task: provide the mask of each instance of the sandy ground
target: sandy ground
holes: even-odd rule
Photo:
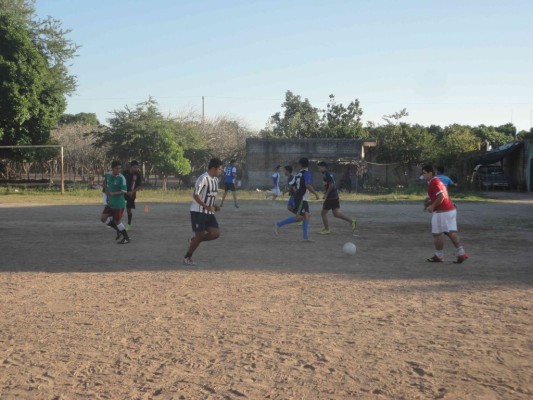
[[[524,201],[458,204],[460,236],[471,257],[464,265],[454,265],[450,242],[446,242],[446,263],[435,265],[424,260],[432,254],[430,215],[422,212],[420,204],[342,202],[344,213],[359,217],[358,237],[352,236],[347,223],[329,218],[333,234],[325,237],[311,234],[316,243],[302,243],[300,226],[286,226],[276,238],[272,221],[286,217],[284,202],[243,202],[239,211],[229,205],[217,216],[223,233],[218,241],[202,244],[194,258],[200,266],[186,269],[180,263],[191,235],[187,204],[150,204],[146,213],[141,198],[136,211],[129,245],[116,246],[113,232],[98,222],[100,206],[0,207],[0,399],[492,399],[533,399],[533,198],[525,196]],[[312,203],[311,233],[320,230],[320,203]],[[347,240],[357,244],[357,255],[345,256],[340,249]]]

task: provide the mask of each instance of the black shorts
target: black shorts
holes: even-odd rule
[[[135,209],[135,198],[132,198],[126,195],[125,194],[126,202],[126,208],[131,209]]]
[[[295,214],[300,215],[304,215],[305,213],[309,213],[309,206],[308,202],[300,198],[295,198],[294,201],[294,210]]]
[[[225,191],[233,191],[233,193],[236,189],[235,188],[235,184],[233,183],[225,183],[224,187],[225,189]]]
[[[198,212],[190,211],[192,228],[193,232],[202,232],[206,231],[208,227],[216,228],[220,228],[214,214],[207,214]]]
[[[326,199],[323,204],[323,209],[326,210],[332,210],[340,208],[340,202],[338,198],[336,199]]]

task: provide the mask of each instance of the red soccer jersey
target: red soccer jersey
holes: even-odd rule
[[[428,189],[428,195],[432,204],[436,200],[439,195],[442,194],[444,198],[440,205],[439,205],[433,210],[438,212],[449,211],[453,210],[455,207],[453,203],[450,199],[446,188],[444,184],[437,177],[433,177],[429,182]]]

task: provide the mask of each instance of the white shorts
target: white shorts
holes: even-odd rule
[[[279,187],[275,187],[277,188],[273,188],[271,192],[273,194],[271,195],[279,196],[281,195],[281,191]]]
[[[457,213],[456,209],[452,209],[454,210],[443,212],[434,212],[432,215],[432,234],[440,234],[450,232],[457,232],[457,226],[456,217]]]

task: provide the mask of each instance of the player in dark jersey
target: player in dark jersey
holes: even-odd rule
[[[351,219],[345,216],[340,210],[340,200],[334,177],[328,170],[328,163],[322,161],[317,164],[320,172],[323,174],[323,178],[325,191],[323,197],[324,201],[321,213],[324,229],[318,232],[318,233],[323,235],[332,233],[329,229],[329,223],[327,215],[330,209],[335,217],[341,219],[347,222],[351,225],[352,232],[354,232],[357,224],[356,219]]]
[[[308,231],[310,216],[308,201],[308,196],[309,192],[313,193],[318,201],[319,196],[311,184],[311,175],[308,169],[309,165],[309,160],[306,158],[301,158],[299,162],[301,169],[295,176],[293,181],[294,193],[294,205],[295,215],[278,222],[275,222],[274,226],[276,235],[279,235],[279,228],[285,225],[302,221],[303,237],[304,241],[312,242],[309,238]]]
[[[133,216],[132,211],[135,207],[136,192],[140,188],[141,184],[141,174],[139,168],[139,163],[135,160],[130,161],[130,166],[129,170],[125,171],[123,175],[125,176],[127,185],[127,193],[125,194],[127,215],[128,217],[128,222],[126,226],[127,231],[131,226]]]

